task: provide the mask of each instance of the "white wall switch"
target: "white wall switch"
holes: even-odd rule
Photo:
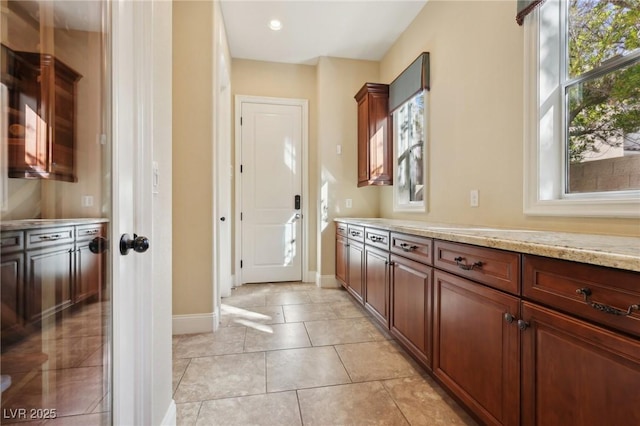
[[[352,199],[347,199],[346,198],[345,203],[346,208],[352,208]]]
[[[470,193],[470,206],[473,207],[478,207],[479,205],[479,191],[477,190],[471,190]]]
[[[337,145],[336,147],[336,151],[337,155],[341,155],[342,151],[341,145]]]

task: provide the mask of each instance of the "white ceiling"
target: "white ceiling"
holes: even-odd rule
[[[352,1],[330,0],[303,0],[273,1],[221,0],[221,6],[232,58],[236,58],[288,63],[315,64],[320,56],[326,56],[379,61],[400,35],[408,26],[424,6],[427,0],[360,0]],[[273,31],[268,28],[269,21],[276,18],[282,22],[283,28],[279,31]]]

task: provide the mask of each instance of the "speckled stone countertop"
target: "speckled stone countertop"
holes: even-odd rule
[[[42,228],[62,226],[66,226],[83,225],[97,223],[105,223],[110,221],[105,218],[69,218],[67,219],[32,219],[10,220],[0,222],[0,231],[11,231],[26,230],[36,228]]]
[[[431,223],[427,222],[372,218],[336,218],[335,221],[439,239],[476,245],[585,263],[640,272],[640,238],[563,232],[510,229]]]

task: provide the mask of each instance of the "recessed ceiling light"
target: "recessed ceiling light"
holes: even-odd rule
[[[274,31],[278,31],[282,29],[282,24],[280,20],[276,19],[272,19],[269,23],[269,28]]]

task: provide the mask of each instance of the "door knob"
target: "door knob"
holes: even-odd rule
[[[123,255],[127,255],[131,249],[139,253],[143,253],[147,251],[150,245],[148,238],[134,234],[133,239],[126,233],[121,236],[120,243],[120,253]]]
[[[88,246],[90,251],[95,254],[99,254],[105,252],[108,247],[108,241],[104,238],[100,236],[94,238],[94,239],[90,241]]]

